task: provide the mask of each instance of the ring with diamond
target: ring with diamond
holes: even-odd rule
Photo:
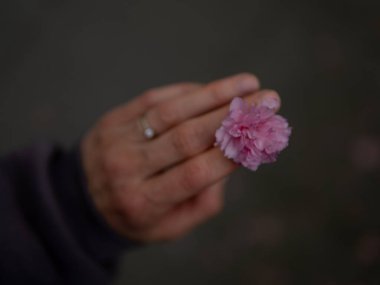
[[[139,121],[141,128],[142,126],[144,137],[147,139],[152,139],[156,135],[154,129],[150,127],[150,126],[145,117],[146,116],[142,116]]]

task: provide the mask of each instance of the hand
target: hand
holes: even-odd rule
[[[238,165],[225,158],[218,148],[213,147],[215,131],[228,112],[228,105],[233,97],[240,96],[256,103],[269,95],[280,102],[278,95],[273,91],[259,91],[259,81],[251,74],[240,74],[204,85],[192,83],[181,83],[149,90],[129,103],[119,107],[106,114],[85,137],[81,146],[83,163],[90,194],[97,208],[112,228],[120,234],[135,240],[149,242],[175,239],[187,233],[196,226],[218,213],[223,206],[223,187],[225,179]],[[150,140],[144,137],[140,120],[143,115],[158,135]]]

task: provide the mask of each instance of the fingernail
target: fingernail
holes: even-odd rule
[[[279,99],[275,98],[277,97],[269,96],[265,96],[261,101],[259,104],[260,105],[268,108],[272,110],[276,110],[279,109],[280,105]]]

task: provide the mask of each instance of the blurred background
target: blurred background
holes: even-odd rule
[[[149,88],[174,82],[187,80],[205,82],[243,71],[255,73],[261,80],[263,87],[277,90],[283,98],[282,114],[290,120],[293,131],[289,148],[280,155],[278,163],[264,166],[254,173],[241,169],[229,181],[224,212],[185,238],[174,243],[144,247],[124,255],[113,284],[198,284],[238,284],[277,285],[290,284],[351,285],[380,284],[380,1],[326,1],[236,0],[232,1],[168,0],[155,1],[89,0],[54,1],[50,0],[2,0],[0,6],[0,104],[1,154],[37,141],[49,140],[70,146],[107,110],[134,97]]]

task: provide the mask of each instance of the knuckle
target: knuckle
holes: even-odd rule
[[[110,150],[105,150],[101,161],[101,165],[104,172],[106,176],[110,179],[115,179],[119,177],[124,179],[126,175],[127,176],[131,177],[135,175],[141,168],[141,162],[139,162],[139,158],[137,157],[129,151],[120,151],[116,149],[108,149]],[[128,158],[128,162],[123,158],[128,155],[126,154],[129,153]],[[127,155],[120,155],[124,153]]]
[[[195,131],[189,126],[184,124],[184,125],[176,129],[173,133],[172,139],[172,143],[174,148],[179,153],[184,156],[188,156],[194,154],[198,149],[196,141],[197,141],[197,138],[194,133]]]
[[[214,83],[210,83],[207,87],[207,90],[210,95],[211,98],[216,102],[220,102],[224,100],[225,96],[224,82],[212,82]]]
[[[119,173],[121,169],[121,167],[119,159],[109,152],[106,152],[103,157],[102,162],[103,170],[105,173],[107,177],[114,177],[116,173]]]
[[[99,154],[100,162],[100,169],[103,171],[104,175],[111,184],[118,183],[121,181],[125,182],[130,181],[137,177],[141,176],[141,172],[145,164],[140,152],[133,148],[124,147],[116,146],[106,146],[101,149]]]
[[[169,127],[175,123],[178,119],[178,115],[176,111],[172,106],[172,105],[168,103],[160,105],[157,109],[157,118],[163,126]]]
[[[141,197],[140,196],[136,196],[134,197],[129,197],[129,199],[124,202],[122,210],[129,226],[133,228],[142,228],[146,226],[148,224],[146,212],[146,204],[145,200]]]
[[[133,218],[137,216],[141,213],[141,210],[143,207],[142,199],[138,197],[129,197],[128,200],[125,201],[125,212],[128,217]]]
[[[206,184],[207,181],[209,177],[209,172],[207,167],[202,163],[198,161],[193,161],[195,162],[190,163],[185,167],[182,182],[182,186],[184,190],[190,193],[193,193],[204,184]]]
[[[157,93],[155,89],[149,89],[142,94],[141,99],[142,103],[145,107],[149,107],[155,104],[155,103],[157,99]]]

